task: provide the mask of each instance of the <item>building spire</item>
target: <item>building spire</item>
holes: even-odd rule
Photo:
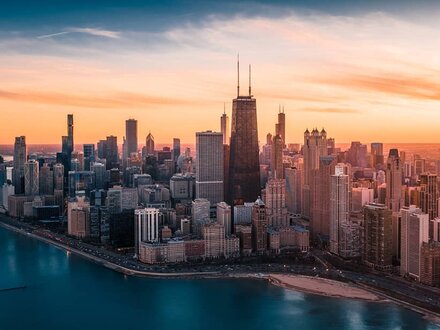
[[[251,89],[251,66],[249,63],[249,96],[252,96]]]
[[[239,95],[240,86],[239,83],[240,82],[239,75],[239,52],[237,55],[237,98]]]

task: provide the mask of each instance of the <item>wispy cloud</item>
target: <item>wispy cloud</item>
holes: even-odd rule
[[[194,105],[200,103],[198,101],[147,95],[134,93],[120,92],[97,96],[73,94],[54,92],[46,92],[24,91],[17,92],[13,91],[0,90],[0,99],[12,101],[51,105],[59,105],[84,108],[107,108],[118,109],[154,106],[166,106],[189,105]]]
[[[308,112],[325,113],[334,114],[338,114],[345,113],[343,114],[354,113],[360,113],[358,110],[350,108],[327,108],[313,107],[309,107],[307,108],[301,109],[301,111]]]
[[[321,79],[321,82],[325,84],[331,84],[341,86],[345,88],[356,89],[381,93],[390,94],[421,100],[440,101],[440,83],[427,77],[407,75],[395,72],[387,75],[381,74],[377,74],[363,75],[359,74],[346,76],[337,76],[330,78]]]
[[[50,38],[73,33],[79,33],[102,37],[110,38],[115,39],[120,38],[120,33],[116,31],[94,28],[69,28],[64,31],[59,32],[55,33],[37,36],[37,39],[43,39]]]

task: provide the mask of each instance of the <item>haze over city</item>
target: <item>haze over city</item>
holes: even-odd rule
[[[440,114],[439,3],[435,1],[259,0],[231,1],[71,0],[5,1],[0,6],[0,323],[2,330],[153,329],[211,330],[324,329],[440,329]]]
[[[231,98],[235,96],[236,75],[235,64],[237,53],[242,57],[241,84],[246,90],[248,64],[252,64],[253,94],[258,97],[259,141],[263,140],[274,124],[273,118],[282,104],[290,120],[286,123],[287,141],[300,142],[305,128],[325,127],[338,142],[379,140],[385,142],[432,142],[440,139],[437,124],[439,120],[440,67],[438,34],[438,8],[433,0],[414,3],[410,1],[333,1],[328,4],[317,1],[274,1],[269,3],[260,1],[224,1],[213,3],[201,1],[126,1],[122,4],[116,1],[91,4],[81,1],[54,6],[54,1],[36,2],[6,1],[6,9],[0,13],[0,74],[2,78],[0,101],[3,118],[9,118],[0,133],[0,144],[12,144],[14,137],[26,133],[29,143],[58,143],[66,113],[73,113],[77,119],[77,143],[89,143],[111,133],[122,139],[124,127],[121,123],[129,116],[139,119],[140,142],[153,129],[158,142],[165,143],[178,134],[184,142],[195,142],[193,131],[217,128],[217,122],[225,104],[227,114],[231,112]]]

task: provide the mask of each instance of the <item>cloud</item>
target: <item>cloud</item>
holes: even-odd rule
[[[159,96],[152,96],[140,94],[123,92],[117,92],[101,96],[96,96],[72,94],[53,92],[35,92],[27,91],[17,92],[0,90],[0,99],[12,101],[51,105],[58,105],[85,108],[130,108],[154,106],[187,105],[193,105],[201,102],[183,99],[161,97]]]
[[[37,39],[43,39],[55,37],[67,34],[76,33],[88,34],[89,35],[110,38],[115,39],[120,38],[120,33],[116,31],[107,30],[103,29],[91,28],[69,28],[64,31],[56,33],[49,34],[37,36]]]
[[[323,79],[318,79],[318,82],[341,86],[345,88],[355,89],[402,96],[415,99],[421,100],[440,101],[440,83],[428,78],[419,76],[407,75],[399,73],[392,73],[388,74],[366,75],[359,74]]]
[[[333,108],[307,107],[309,108],[304,108],[299,111],[302,111],[307,112],[326,113],[332,114],[351,113],[360,113],[358,110],[349,108]]]

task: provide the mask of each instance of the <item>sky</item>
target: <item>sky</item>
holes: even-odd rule
[[[240,84],[244,95],[248,89],[248,65],[252,65],[252,92],[257,100],[258,126],[260,141],[264,141],[267,133],[273,133],[279,106],[284,106],[287,142],[300,143],[306,128],[323,128],[338,142],[440,142],[440,7],[438,1],[356,0],[311,1],[150,1],[128,0],[122,1],[2,0],[0,4],[0,144],[12,144],[15,136],[25,135],[29,144],[60,143],[61,135],[66,135],[66,115],[73,112],[75,120],[75,143],[93,143],[109,135],[117,135],[120,143],[125,132],[125,120],[132,117],[138,120],[139,142],[143,143],[150,130],[159,143],[171,143],[173,137],[180,137],[183,142],[194,143],[196,131],[220,130],[220,118],[224,108],[230,116],[237,83],[236,60],[240,53]]]

